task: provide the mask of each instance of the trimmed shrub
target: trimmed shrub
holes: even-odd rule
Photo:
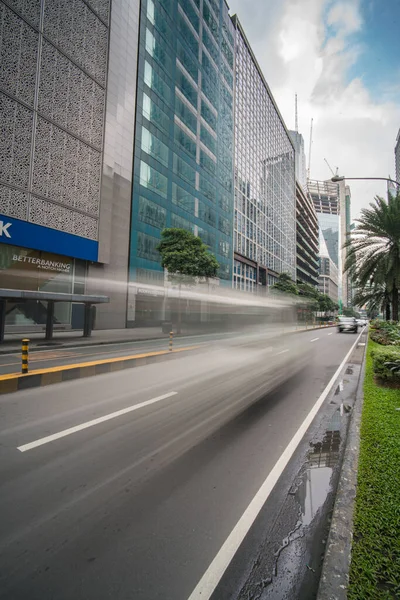
[[[400,371],[392,370],[393,364],[400,360],[400,348],[391,347],[385,346],[387,347],[372,349],[371,354],[373,361],[373,370],[375,375],[381,379],[386,380],[400,381]]]

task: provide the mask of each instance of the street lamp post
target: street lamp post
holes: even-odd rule
[[[378,177],[350,177],[340,176],[336,175],[331,178],[331,181],[336,183],[339,182],[346,180],[382,180],[391,182],[395,184],[400,187],[400,183],[390,178]]]

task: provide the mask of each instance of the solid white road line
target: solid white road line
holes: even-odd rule
[[[282,473],[320,408],[327,397],[334,383],[360,339],[360,334],[327,385],[325,389],[312,408],[254,497],[224,543],[192,593],[188,600],[209,600],[238,549],[265,503]]]
[[[284,353],[289,352],[289,349],[284,349],[286,350],[283,350],[277,353],[276,355],[279,355]]]
[[[332,335],[332,331],[331,333],[328,333],[328,336]]]
[[[311,342],[309,343],[317,341],[318,340],[319,340],[318,336],[317,338],[315,338],[309,341]]]
[[[64,430],[59,432],[20,446],[17,448],[20,452],[24,452],[67,436],[77,432],[126,414],[168,398],[177,394],[177,392],[173,391],[168,393],[120,410],[98,418]]]

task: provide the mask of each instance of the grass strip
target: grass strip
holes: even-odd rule
[[[361,437],[352,554],[348,600],[390,599],[400,598],[400,409],[400,390],[381,387],[374,382],[371,350],[382,347],[369,339],[366,362],[366,373],[364,383],[364,401],[361,424]]]

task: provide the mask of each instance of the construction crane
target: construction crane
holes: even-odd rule
[[[307,174],[308,179],[310,179],[310,175],[311,159],[312,140],[313,122],[313,118],[311,118],[310,135],[309,151],[308,164],[308,176]]]
[[[331,172],[333,177],[338,176],[338,167],[336,167],[336,173],[334,173],[331,167],[326,158],[324,158],[324,160],[326,163]]]

